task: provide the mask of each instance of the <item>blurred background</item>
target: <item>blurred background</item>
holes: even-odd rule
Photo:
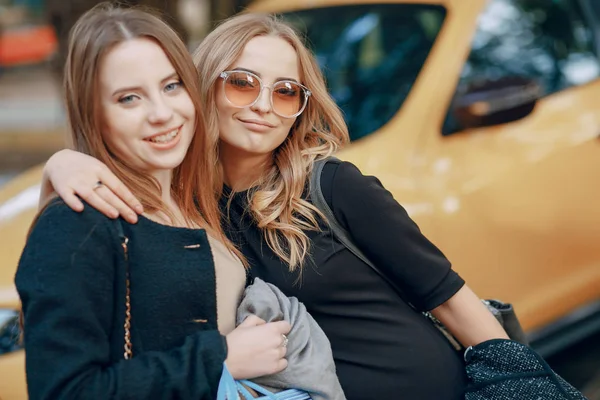
[[[69,30],[82,13],[102,1],[86,0],[0,0],[0,185],[21,171],[44,160],[63,145],[65,117],[61,96],[61,80],[62,68],[66,55],[66,49]],[[162,10],[165,18],[193,48],[213,25],[211,21],[217,21],[243,9],[249,1],[245,0],[218,1],[214,0],[130,0],[119,2],[125,4],[139,4]]]
[[[381,178],[429,237],[445,252],[480,295],[514,303],[533,345],[555,370],[592,399],[600,400],[600,209],[598,205],[600,171],[600,0],[399,0],[395,1],[261,0],[140,0],[121,3],[147,5],[163,11],[166,19],[193,49],[219,20],[246,10],[280,13],[305,34],[324,71],[332,95],[344,112],[354,142],[341,155]],[[39,190],[39,165],[65,144],[66,120],[61,94],[61,75],[69,29],[83,12],[100,2],[88,0],[0,0],[0,238],[0,374],[13,372],[14,380],[21,380],[22,352],[14,341],[15,323],[12,278]],[[0,377],[0,399],[19,399],[20,389]]]

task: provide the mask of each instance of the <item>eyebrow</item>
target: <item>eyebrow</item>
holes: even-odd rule
[[[236,71],[242,71],[251,73],[257,75],[257,76],[262,78],[261,74],[255,71],[246,68],[240,67],[236,67],[231,70]],[[299,83],[297,79],[286,77],[278,77],[274,80],[277,82],[278,81],[292,81],[298,83]]]
[[[120,88],[114,91],[112,95],[112,96],[116,96],[118,94],[123,93],[121,92],[136,91],[141,90],[142,88],[138,86],[134,86],[130,87],[126,87]],[[169,75],[161,80],[161,83],[179,77],[179,74],[176,72],[174,72]]]

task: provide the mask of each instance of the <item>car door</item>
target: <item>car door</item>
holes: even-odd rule
[[[435,204],[430,233],[433,239],[447,254],[461,273],[481,296],[504,298],[515,303],[527,329],[539,328],[600,297],[600,253],[597,246],[600,233],[600,210],[595,199],[600,195],[600,155],[600,106],[600,66],[594,27],[581,2],[574,0],[490,0],[480,16],[469,54],[455,88],[455,95],[444,115],[432,115],[432,127],[424,135],[419,154],[424,161],[418,177],[421,192]]]

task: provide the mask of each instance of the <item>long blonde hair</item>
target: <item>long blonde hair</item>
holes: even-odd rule
[[[110,152],[102,138],[101,132],[103,120],[98,98],[98,74],[103,57],[118,44],[136,38],[147,38],[158,44],[169,59],[193,102],[196,114],[195,133],[187,153],[182,162],[173,172],[171,192],[187,223],[204,227],[238,255],[234,247],[226,238],[221,227],[221,220],[215,188],[213,168],[218,156],[216,150],[217,139],[213,136],[205,135],[206,127],[196,69],[189,53],[184,44],[173,30],[157,16],[141,9],[120,7],[103,2],[80,17],[71,31],[64,80],[65,96],[71,130],[72,143],[75,150],[93,156],[108,166],[140,200],[147,212],[161,212],[172,218],[160,196],[160,186],[155,179],[136,170]]]
[[[216,104],[217,84],[221,73],[229,68],[239,58],[248,42],[258,36],[276,36],[288,42],[296,50],[300,68],[300,80],[313,92],[306,108],[296,121],[285,141],[273,153],[273,165],[254,189],[249,192],[249,208],[258,226],[263,231],[267,244],[281,259],[288,263],[291,271],[302,266],[309,250],[309,239],[303,230],[319,230],[318,217],[322,217],[321,213],[302,196],[307,191],[307,180],[315,160],[329,156],[349,140],[348,131],[341,112],[329,94],[323,76],[315,59],[295,30],[275,16],[260,14],[242,14],[224,21],[206,37],[193,54],[193,58],[199,73],[201,90],[207,118],[208,132],[218,135],[218,112]],[[215,181],[217,191],[222,189],[222,176]]]

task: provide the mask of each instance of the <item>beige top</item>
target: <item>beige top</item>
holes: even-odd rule
[[[242,297],[246,281],[246,271],[241,261],[233,254],[229,251],[225,245],[216,239],[209,236],[208,237],[211,248],[215,267],[217,307],[217,318],[218,328],[221,334],[225,335],[231,332],[235,327],[237,309]]]

